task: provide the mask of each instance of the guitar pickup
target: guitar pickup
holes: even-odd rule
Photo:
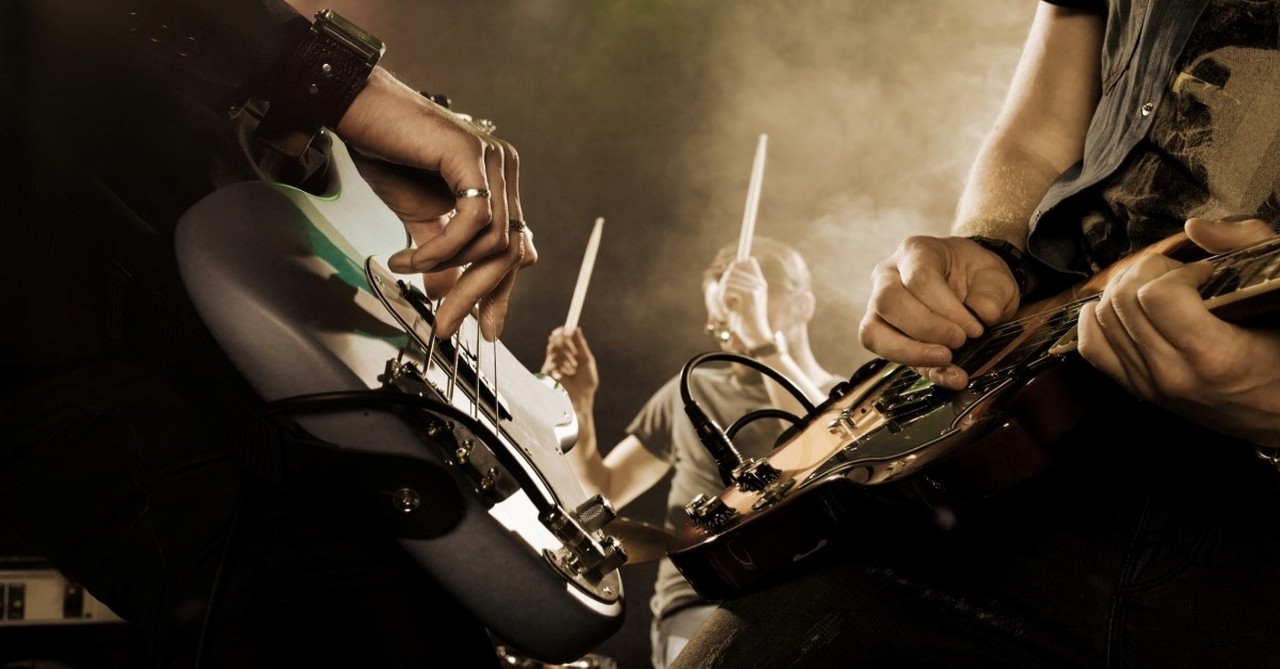
[[[479,357],[475,351],[470,350],[460,338],[438,339],[434,337],[435,316],[429,298],[416,287],[401,280],[396,280],[401,304],[408,306],[412,313],[417,315],[428,331],[420,332],[416,323],[413,329],[421,340],[419,345],[425,347],[430,360],[426,361],[422,374],[442,397],[452,397],[455,388],[463,391],[474,405],[481,407],[491,416],[495,423],[512,420],[511,413],[500,399],[490,379],[481,372]],[[433,365],[448,382],[442,388],[429,380],[431,369]],[[407,323],[412,321],[407,314],[397,311],[397,315]],[[395,306],[388,300],[388,307]]]
[[[914,389],[892,395],[885,395],[875,401],[874,406],[879,412],[890,418],[904,418],[915,411],[929,406],[934,397],[935,388],[931,385],[923,388]]]

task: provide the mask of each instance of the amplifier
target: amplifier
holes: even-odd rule
[[[41,559],[22,556],[0,556],[0,626],[103,623],[123,621],[116,614],[77,584],[70,581]]]

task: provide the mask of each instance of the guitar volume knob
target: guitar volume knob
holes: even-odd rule
[[[693,500],[684,507],[685,512],[695,526],[705,531],[713,531],[725,525],[738,513],[718,497],[709,497],[704,494],[698,494]]]
[[[772,465],[766,458],[756,458],[746,461],[733,470],[733,477],[737,484],[739,490],[759,492],[763,490],[771,483],[778,480],[781,476],[781,471]]]
[[[600,494],[596,494],[579,505],[574,512],[575,517],[588,532],[594,532],[599,530],[617,517],[616,511],[611,502]]]

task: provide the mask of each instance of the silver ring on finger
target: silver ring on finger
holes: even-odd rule
[[[456,199],[473,198],[484,198],[486,199],[490,197],[490,191],[485,188],[467,188],[457,190],[454,194]]]

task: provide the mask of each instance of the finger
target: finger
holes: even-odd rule
[[[1150,374],[1144,358],[1128,328],[1132,323],[1133,318],[1121,316],[1127,311],[1124,307],[1117,308],[1115,299],[1105,297],[1093,305],[1092,314],[1098,332],[1106,344],[1106,348],[1114,358],[1112,372],[1128,386],[1141,392],[1150,388]]]
[[[455,252],[441,261],[442,265],[466,264],[505,250],[510,238],[508,225],[511,218],[508,214],[505,151],[500,143],[492,143],[487,148],[485,159],[485,166],[488,182],[492,191],[490,199],[491,211],[489,220],[478,217],[474,232],[461,245],[451,244],[451,249]]]
[[[388,207],[406,224],[440,222],[440,226],[423,238],[438,235],[443,229],[443,224],[453,208],[453,193],[437,172],[417,167],[388,162],[382,159],[363,155],[356,149],[351,149],[351,156],[361,176]]]
[[[558,358],[574,357],[577,353],[577,347],[575,342],[569,337],[563,334],[563,328],[557,328],[549,338],[547,346],[547,356]]]
[[[588,356],[592,355],[592,353],[582,328],[580,326],[574,328],[572,338],[574,343],[578,350],[582,352],[583,355]]]
[[[863,319],[859,327],[859,340],[864,347],[882,357],[915,367],[939,367],[949,365],[952,357],[951,349],[945,346],[921,341],[905,335],[874,312],[869,312]]]
[[[1217,348],[1219,342],[1228,341],[1234,336],[1235,326],[1208,313],[1198,288],[1210,275],[1212,267],[1209,263],[1201,262],[1184,265],[1166,273],[1148,283],[1136,296],[1158,335],[1182,356],[1195,359],[1211,355]]]
[[[935,385],[954,390],[960,390],[968,384],[968,374],[962,369],[955,365],[946,365],[941,367],[935,367],[918,370]]]
[[[1184,228],[1189,238],[1199,246],[1212,253],[1223,253],[1261,241],[1276,234],[1271,225],[1264,220],[1250,216],[1232,216],[1219,219],[1191,218],[1186,221]]]
[[[461,274],[461,268],[447,268],[422,273],[425,293],[432,299],[438,299],[446,295]],[[447,226],[452,214],[423,220],[406,220],[405,216],[401,214],[401,219],[415,244],[420,244],[440,234]],[[388,265],[395,269],[389,259]]]
[[[462,268],[455,267],[422,273],[424,290],[430,299],[440,299],[450,291],[462,273]]]
[[[507,198],[503,167],[504,153],[498,144],[488,140],[480,140],[481,159],[479,177],[472,176],[473,182],[458,184],[445,175],[451,187],[456,187],[460,196],[456,202],[455,213],[441,233],[419,243],[417,247],[394,254],[388,261],[393,270],[405,272],[464,265],[501,251],[505,248],[507,237]]]
[[[989,326],[1000,322],[1015,311],[1020,297],[1015,285],[1004,279],[1002,273],[989,275],[984,271],[975,275],[972,286],[965,296],[963,303],[968,309],[981,323]]]
[[[1156,375],[1163,372],[1158,368],[1170,366],[1170,361],[1181,359],[1178,351],[1151,321],[1151,313],[1141,301],[1140,295],[1148,290],[1152,282],[1182,264],[1160,255],[1150,255],[1141,258],[1109,281],[1094,311],[1100,332],[1116,355],[1130,386],[1146,397],[1151,397],[1156,388]]]
[[[509,143],[500,139],[495,139],[503,148],[503,165],[508,218],[524,222],[525,218],[520,198],[520,159],[517,150]]]
[[[940,345],[952,349],[960,347],[969,336],[965,328],[966,324],[972,324],[981,330],[981,326],[949,289],[939,273],[934,272],[932,282],[923,275],[928,272],[914,272],[911,277],[903,276],[896,267],[887,266],[873,276],[873,308],[879,318],[902,334],[925,343]],[[950,312],[957,308],[966,315],[962,320],[938,311]],[[903,361],[909,364],[926,364]]]
[[[503,277],[496,287],[481,299],[479,305],[479,312],[482,334],[488,340],[493,341],[499,338],[504,326],[510,303],[510,297],[513,291],[518,273],[521,266],[518,262]],[[512,244],[523,246],[523,241]]]
[[[899,274],[899,279],[916,300],[937,316],[952,324],[961,334],[961,340],[949,339],[951,347],[959,346],[966,337],[977,337],[985,330],[985,326],[963,301],[971,289],[971,281],[965,271],[956,271],[955,266],[963,255],[950,245],[940,245],[936,239],[925,237],[911,237],[904,241],[889,261]],[[966,243],[983,258],[990,254],[966,239]]]
[[[1120,382],[1124,386],[1132,388],[1127,376],[1126,370],[1115,350],[1111,347],[1099,323],[1096,311],[1098,307],[1097,301],[1082,306],[1077,321],[1077,349],[1084,359],[1105,375]]]
[[[468,266],[450,292],[444,299],[437,313],[437,336],[451,336],[474,307],[480,305],[479,322],[482,336],[491,341],[496,340],[500,334],[504,324],[511,291],[514,287],[515,270],[534,262],[528,256],[537,254],[525,252],[532,249],[532,233],[525,228],[516,234],[512,234],[504,252],[487,257]]]

